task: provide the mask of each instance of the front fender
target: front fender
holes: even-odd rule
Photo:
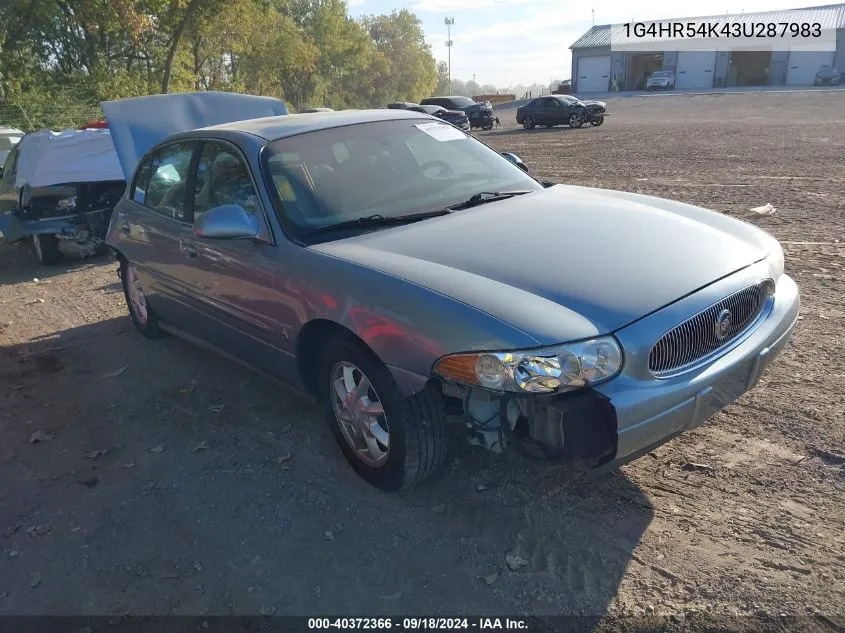
[[[523,348],[538,346],[537,340],[509,324],[474,307],[405,279],[327,254],[304,249],[308,263],[303,292],[308,298],[310,317],[302,326],[313,318],[336,323],[352,333],[367,345],[392,372],[403,392],[409,394],[417,390],[431,377],[433,363],[443,355],[464,351]],[[302,329],[293,337],[299,341]]]

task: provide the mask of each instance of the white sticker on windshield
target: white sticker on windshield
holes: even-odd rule
[[[417,124],[417,128],[439,141],[461,140],[467,138],[463,132],[456,128],[447,124],[436,122],[429,123]]]

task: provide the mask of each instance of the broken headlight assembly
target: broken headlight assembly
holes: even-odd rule
[[[544,394],[569,391],[604,382],[616,376],[622,368],[623,360],[622,349],[614,337],[605,336],[584,341],[530,350],[489,352],[460,353],[444,356],[434,364],[434,373],[446,381],[502,393]]]

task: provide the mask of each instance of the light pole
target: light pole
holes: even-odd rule
[[[449,88],[449,92],[451,92],[451,49],[453,42],[451,39],[451,27],[454,23],[454,17],[446,17],[444,22],[447,27],[447,39],[446,44],[448,52],[448,70]]]

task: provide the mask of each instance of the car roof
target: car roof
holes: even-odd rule
[[[381,121],[418,119],[425,114],[402,109],[372,109],[370,110],[348,110],[329,112],[294,114],[244,120],[201,128],[180,134],[177,136],[201,135],[206,132],[238,132],[247,133],[269,141],[314,131],[364,123]]]

